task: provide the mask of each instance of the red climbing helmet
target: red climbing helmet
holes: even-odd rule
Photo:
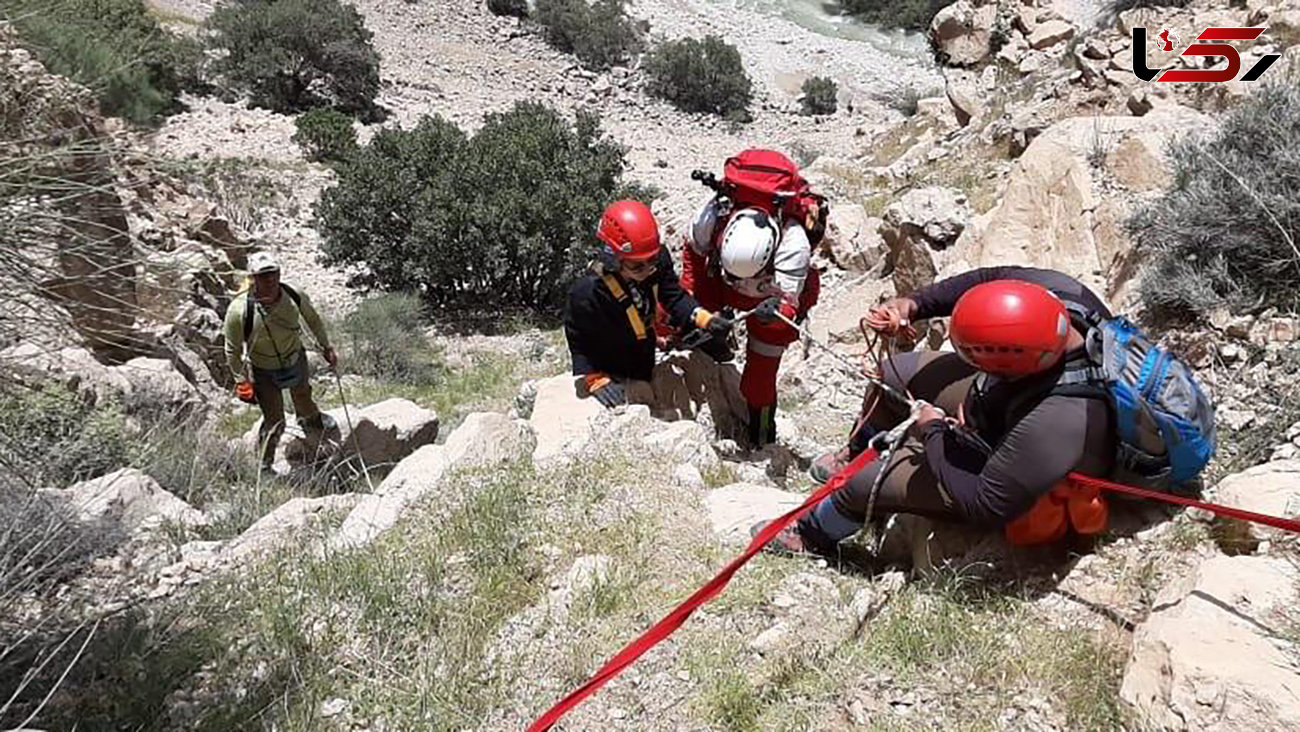
[[[617,258],[638,261],[656,258],[660,251],[660,242],[657,224],[650,208],[641,202],[633,200],[621,200],[610,204],[601,216],[596,235]]]
[[[979,370],[1002,376],[1022,376],[1040,372],[1056,364],[1064,351],[1070,325],[1066,308],[1057,296],[1039,285],[1015,280],[1000,280],[975,286],[961,296],[954,307],[950,325],[950,339],[961,357]]]

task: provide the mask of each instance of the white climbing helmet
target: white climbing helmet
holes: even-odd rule
[[[733,278],[746,279],[758,276],[765,269],[772,258],[779,240],[779,231],[775,220],[764,211],[754,208],[746,208],[735,213],[731,218],[723,234],[720,247],[721,264],[724,271]]]

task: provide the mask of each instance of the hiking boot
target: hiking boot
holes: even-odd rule
[[[853,457],[849,448],[845,447],[838,451],[826,453],[816,458],[808,468],[808,473],[816,483],[823,484],[849,464]]]
[[[770,553],[788,556],[829,556],[834,551],[822,545],[810,537],[805,536],[802,530],[802,522],[796,522],[787,526],[763,547],[763,551]],[[755,537],[771,521],[760,521],[753,525],[750,530],[751,538]]]

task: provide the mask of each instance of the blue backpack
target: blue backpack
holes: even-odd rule
[[[1103,318],[1067,302],[1070,313],[1088,325],[1086,344],[1090,365],[1086,368],[1066,371],[1051,393],[1105,398],[1111,405],[1119,440],[1114,477],[1125,482],[1156,489],[1172,489],[1197,477],[1217,450],[1214,409],[1186,364],[1164,348],[1147,338],[1134,323],[1123,317]]]

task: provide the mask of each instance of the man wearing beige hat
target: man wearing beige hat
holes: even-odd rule
[[[249,256],[249,287],[232,300],[225,317],[225,353],[228,366],[237,383],[236,393],[243,401],[257,403],[263,416],[259,434],[259,457],[264,470],[269,470],[285,425],[283,390],[288,388],[300,426],[307,432],[319,432],[325,429],[324,417],[312,398],[308,360],[301,334],[304,323],[314,336],[331,368],[337,368],[337,355],[331,345],[323,322],[307,294],[280,282],[280,265],[269,252],[258,252]]]

